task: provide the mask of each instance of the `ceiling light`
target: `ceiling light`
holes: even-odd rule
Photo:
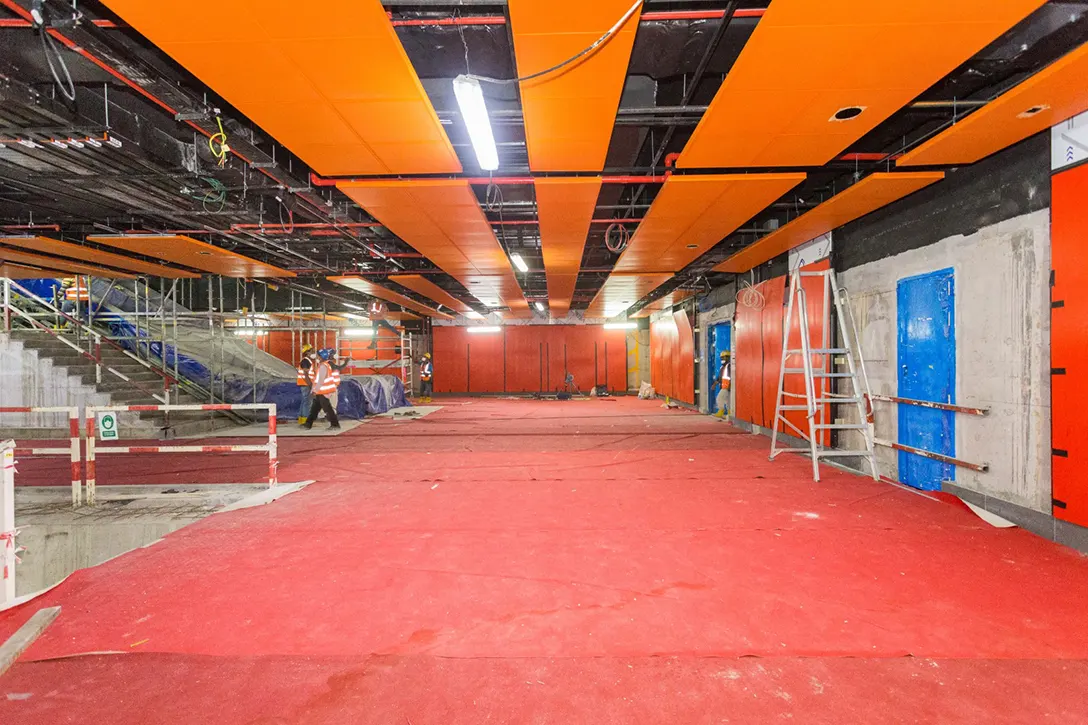
[[[93,138],[89,137],[85,139],[85,143],[95,148],[101,148],[102,146],[101,142]]]
[[[57,148],[62,149],[66,149],[68,148],[65,143],[55,139],[50,139],[49,143]]]
[[[495,333],[500,332],[502,328],[499,326],[476,326],[467,328],[467,332],[475,334],[490,333]]]
[[[267,332],[253,329],[236,329],[234,332],[235,335],[241,337],[254,337],[258,335],[267,335]]]
[[[516,253],[510,254],[510,258],[513,263],[520,271],[524,273],[529,271],[529,267],[522,257]]]
[[[618,330],[637,329],[637,323],[633,322],[622,322],[620,323],[606,323],[602,326],[607,330]]]
[[[363,311],[365,308],[361,306],[351,303],[343,302],[344,306],[350,309],[359,311]]]
[[[845,121],[853,119],[861,115],[866,107],[860,106],[847,106],[835,112],[830,121]]]
[[[498,155],[481,86],[478,80],[466,75],[459,75],[453,81],[453,87],[463,120],[466,126],[481,169],[491,171],[498,169]]]
[[[484,316],[477,312],[473,310],[469,310],[465,313],[465,317],[469,319],[483,319]]]
[[[122,142],[118,139],[114,137],[110,136],[105,141],[116,148],[120,148],[122,146]]]
[[[369,322],[370,320],[369,318],[362,315],[351,313],[342,313],[342,316],[348,319],[356,320],[365,322]]]
[[[67,145],[77,148],[84,148],[84,144],[82,141],[72,138],[70,138],[66,140]]]
[[[41,148],[41,145],[29,139],[19,139],[18,143],[28,148]]]
[[[538,301],[534,303],[536,307],[540,312],[544,312],[545,308],[542,302]]]
[[[375,331],[371,328],[347,328],[343,330],[344,335],[348,337],[372,337]]]

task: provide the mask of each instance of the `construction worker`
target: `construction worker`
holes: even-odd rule
[[[328,347],[327,352],[329,356],[329,363],[332,370],[332,376],[337,389],[330,397],[330,402],[334,410],[338,407],[338,392],[341,382],[341,372],[350,365],[350,358],[339,361],[334,349]]]
[[[307,430],[311,429],[319,413],[323,411],[330,424],[330,429],[337,429],[341,427],[336,413],[330,401],[330,396],[336,392],[337,386],[329,360],[332,356],[332,350],[326,348],[318,352],[318,361],[316,366],[306,371],[305,377],[311,384],[312,403],[307,419],[303,425]]]
[[[307,343],[302,345],[301,356],[296,368],[296,384],[299,388],[301,400],[297,418],[298,425],[304,425],[310,410],[312,401],[311,396],[311,382],[306,375],[312,370],[316,355],[312,345]]]
[[[721,370],[719,378],[719,391],[716,398],[716,408],[715,417],[722,418],[726,418],[731,387],[730,351],[724,351],[720,354],[721,366]]]
[[[420,364],[420,375],[421,383],[420,402],[425,403],[431,403],[433,392],[433,366],[431,353],[425,352],[422,360]]]

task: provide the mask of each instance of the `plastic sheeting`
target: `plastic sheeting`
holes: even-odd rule
[[[167,343],[164,352],[158,320],[144,318],[150,329],[141,326],[137,340],[137,329],[132,323],[103,311],[98,320],[108,323],[113,337],[130,350],[140,347],[142,356],[164,360],[169,370],[173,370],[176,362],[179,377],[212,392],[216,401],[232,403],[276,403],[278,419],[294,419],[300,411],[302,393],[296,382],[296,373],[293,366],[254,347],[249,341],[216,327],[210,330],[207,319],[178,318],[176,334],[177,346]],[[337,414],[347,419],[360,419],[366,416],[388,412],[391,408],[409,405],[401,379],[390,375],[344,376],[337,397]],[[104,297],[106,309],[131,313],[135,308],[134,299],[122,285],[109,286],[96,280],[92,282],[92,294],[97,299]],[[167,339],[172,341],[175,336],[172,321],[172,303],[167,300]],[[148,296],[152,311],[163,306],[163,298],[152,290]],[[178,315],[190,312],[177,304]]]

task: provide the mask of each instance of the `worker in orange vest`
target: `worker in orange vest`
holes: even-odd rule
[[[337,390],[330,398],[330,402],[334,410],[338,407],[338,390],[341,384],[341,373],[350,365],[351,359],[339,360],[333,347],[327,349],[329,357],[328,361],[332,371],[332,376]]]
[[[729,351],[724,351],[720,354],[721,364],[721,370],[719,380],[720,388],[716,398],[716,408],[715,417],[721,418],[725,418],[727,414],[731,387],[730,355]]]
[[[432,357],[429,352],[425,352],[420,365],[420,376],[421,382],[420,403],[431,403],[433,392],[433,368]]]
[[[296,384],[299,388],[300,396],[300,406],[298,410],[297,421],[300,426],[304,424],[309,413],[312,401],[311,391],[312,383],[307,378],[308,371],[312,370],[316,355],[311,344],[305,343],[301,348],[301,358],[297,364],[296,371]]]
[[[332,356],[332,351],[328,349],[323,349],[318,352],[318,360],[315,373],[313,368],[306,371],[305,377],[311,385],[311,393],[313,397],[308,417],[303,425],[307,430],[311,429],[319,413],[323,411],[330,424],[330,429],[337,429],[341,428],[335,411],[329,399],[337,391],[337,381],[334,377],[334,371],[329,361]]]

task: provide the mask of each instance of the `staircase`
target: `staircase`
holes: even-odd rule
[[[21,343],[24,348],[36,351],[39,357],[49,359],[55,368],[62,369],[90,393],[97,393],[101,401],[94,405],[161,405],[163,401],[153,396],[163,397],[163,378],[152,369],[119,350],[104,345],[101,350],[102,369],[100,382],[96,381],[96,364],[51,334],[41,330],[17,329],[8,333],[11,340]],[[123,438],[172,438],[204,433],[237,425],[232,420],[220,414],[177,412],[169,413],[169,426],[164,413],[157,412],[124,413],[120,419]],[[67,430],[19,429],[4,427],[4,435],[16,437],[24,436],[67,438]],[[176,396],[172,388],[169,399],[169,404],[198,404],[204,402],[180,390]],[[107,369],[113,369],[130,379],[125,381]]]

